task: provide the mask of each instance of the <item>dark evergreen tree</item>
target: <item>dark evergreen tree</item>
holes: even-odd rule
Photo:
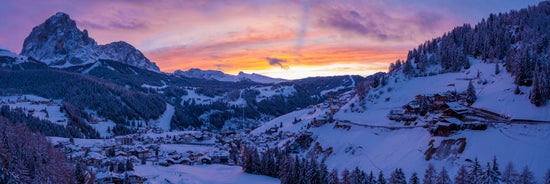
[[[382,171],[380,171],[378,177],[378,181],[377,179],[378,184],[386,184],[386,180],[384,176]]]
[[[479,162],[477,158],[475,158],[473,163],[472,164],[470,172],[468,173],[467,182],[468,183],[480,183],[481,177],[483,173],[483,171]]]
[[[376,182],[376,180],[374,176],[372,171],[370,171],[368,176],[367,177],[367,184],[375,184]]]
[[[406,184],[406,180],[405,176],[403,172],[400,168],[397,168],[391,173],[390,178],[388,182],[390,184]]]
[[[428,166],[426,170],[425,171],[423,179],[423,183],[426,184],[436,184],[437,174],[437,172],[435,168],[432,164],[428,164]]]
[[[522,171],[519,175],[518,178],[517,183],[526,184],[534,184],[536,183],[532,172],[528,167],[529,166],[525,166]]]
[[[475,89],[471,81],[470,81],[468,85],[468,87],[466,93],[466,102],[469,104],[473,104],[476,100],[477,98]]]
[[[452,181],[448,174],[446,169],[445,168],[444,166],[441,171],[439,173],[436,179],[436,183],[439,184],[452,184]]]
[[[409,184],[420,184],[420,181],[418,177],[416,172],[413,172],[409,181]]]
[[[328,179],[327,184],[338,184],[339,182],[339,178],[338,171],[335,169],[333,169],[330,173]]]
[[[490,178],[494,181],[498,180],[499,177],[500,179],[501,174],[502,174],[499,169],[499,167],[496,156],[494,156],[492,162],[492,178]]]
[[[550,169],[548,169],[545,175],[543,180],[543,184],[550,184]]]
[[[454,183],[457,184],[466,184],[468,183],[467,180],[468,171],[467,171],[465,166],[463,165],[461,165],[455,177]]]
[[[342,183],[351,183],[350,173],[348,169],[345,168],[342,172]]]

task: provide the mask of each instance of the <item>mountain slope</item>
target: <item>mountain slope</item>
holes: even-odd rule
[[[272,120],[251,132],[253,135],[266,136],[265,132],[273,127],[278,127],[278,131],[309,135],[314,139],[309,147],[300,151],[299,155],[324,157],[328,166],[340,170],[358,167],[366,171],[390,173],[397,168],[401,168],[410,176],[412,172],[423,173],[428,164],[433,164],[439,169],[444,166],[453,177],[461,165],[469,165],[471,160],[477,158],[484,163],[496,156],[501,164],[512,162],[518,167],[529,166],[535,173],[535,178],[541,178],[549,166],[550,160],[546,155],[550,154],[550,113],[550,108],[546,106],[537,107],[529,103],[529,97],[526,93],[514,94],[515,83],[513,77],[506,73],[494,74],[495,66],[475,59],[470,58],[471,69],[423,77],[409,78],[400,72],[390,75],[387,84],[368,90],[364,99],[360,99],[355,91],[351,91],[325,103],[308,108],[295,111]],[[402,121],[398,122],[389,119],[388,116],[393,110],[397,110],[417,99],[417,95],[443,94],[449,91],[461,92],[466,90],[469,82],[471,78],[478,98],[469,108],[477,108],[508,116],[510,121],[488,121],[488,128],[484,130],[462,130],[454,132],[447,136],[434,136],[430,131],[437,125],[427,122],[441,113],[429,112],[424,116],[420,116],[409,125]],[[334,122],[322,124],[318,127],[313,125],[314,121],[324,120],[332,107],[329,102],[337,106],[337,111],[333,115]],[[294,137],[267,143],[284,147],[293,141]],[[433,147],[438,148],[442,145],[450,146],[434,153],[428,161],[426,152]],[[463,152],[456,152],[460,146],[457,141],[465,137],[465,146]],[[521,87],[519,91],[530,91],[529,87]],[[486,122],[486,120],[479,119],[474,122]],[[455,141],[452,145],[447,142]],[[318,142],[320,147],[314,146]]]

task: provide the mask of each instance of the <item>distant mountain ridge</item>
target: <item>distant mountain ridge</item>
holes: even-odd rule
[[[215,80],[227,82],[232,82],[247,81],[247,80],[260,83],[279,83],[288,81],[284,79],[272,78],[255,73],[249,74],[241,72],[237,75],[232,75],[226,74],[220,71],[214,70],[202,70],[197,68],[193,68],[186,71],[177,70],[173,73],[178,76],[182,76],[192,78],[198,78],[210,80]]]
[[[147,58],[138,50],[129,44],[121,41],[111,43],[104,45],[98,45],[94,39],[89,37],[87,29],[82,31],[76,26],[76,22],[66,13],[59,12],[49,18],[43,23],[35,27],[25,40],[20,55],[28,56],[45,63],[50,66],[63,68],[77,65],[81,65],[95,62],[99,59],[109,59],[142,68],[159,72],[158,66]]]

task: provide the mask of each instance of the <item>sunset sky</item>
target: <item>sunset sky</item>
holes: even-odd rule
[[[0,8],[0,47],[19,53],[25,37],[31,32],[32,28],[59,11],[68,13],[80,29],[87,29],[91,37],[101,44],[122,40],[132,44],[158,65],[162,71],[169,72],[179,69],[184,70],[195,68],[219,70],[231,74],[236,74],[240,71],[262,74],[273,77],[292,79],[313,76],[344,75],[352,74],[367,75],[379,71],[387,71],[388,63],[405,58],[407,51],[428,40],[465,23],[475,23],[492,13],[504,12],[537,4],[537,0],[434,0],[412,1],[405,0],[367,1],[307,0],[269,1],[265,0],[249,1],[232,0],[224,1],[206,1],[124,0],[120,1],[102,0],[87,1],[55,0],[46,1],[26,0],[8,1],[2,0]]]

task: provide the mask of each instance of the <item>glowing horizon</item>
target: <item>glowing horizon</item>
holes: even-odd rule
[[[482,3],[476,1],[442,2],[435,0],[426,0],[412,5],[405,0],[377,1],[363,1],[359,0],[343,1],[306,0],[300,1],[232,1],[228,2],[210,1],[114,1],[102,0],[90,2],[75,2],[63,0],[49,2],[23,1],[7,1],[0,9],[0,48],[6,48],[17,53],[21,48],[25,37],[31,32],[32,28],[59,11],[68,13],[77,23],[80,30],[87,29],[91,37],[101,44],[122,40],[127,42],[139,49],[165,72],[195,68],[206,70],[219,70],[229,74],[236,74],[241,71],[248,73],[255,73],[278,78],[293,79],[316,76],[345,75],[367,75],[381,71],[386,73],[389,63],[406,57],[407,51],[429,39],[439,36],[457,26],[467,23],[475,23],[492,13],[505,12],[535,4],[539,1],[507,1],[489,0]],[[35,5],[27,6],[30,2]]]

